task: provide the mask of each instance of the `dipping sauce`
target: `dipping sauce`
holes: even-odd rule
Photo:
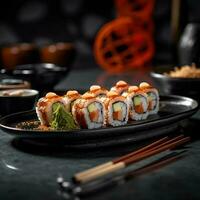
[[[36,92],[32,92],[35,90],[18,89],[12,89],[8,90],[4,90],[0,91],[0,97],[20,97],[27,96],[31,96],[36,94]]]

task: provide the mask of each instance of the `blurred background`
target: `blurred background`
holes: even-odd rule
[[[71,69],[78,69],[99,68],[99,64],[94,58],[93,48],[97,33],[106,23],[110,22],[118,17],[120,12],[116,7],[117,1],[111,0],[99,0],[95,1],[71,0],[14,0],[16,1],[7,0],[0,6],[0,48],[1,52],[0,69],[14,70],[15,65],[35,63],[53,63],[66,66]],[[196,0],[154,0],[153,3],[153,10],[151,16],[151,24],[149,25],[153,44],[155,48],[151,61],[149,65],[153,66],[164,65],[170,65],[172,66],[186,64],[190,64],[194,61],[198,66],[200,50],[199,43],[195,42],[199,40],[199,28],[198,23],[200,20],[199,7],[200,9],[200,2]],[[35,46],[41,50],[39,55],[37,51],[31,55],[31,59],[26,59],[22,56],[19,60],[15,61],[15,56],[18,52],[18,45],[11,49],[6,49],[15,44],[24,44],[23,49],[34,50]],[[45,47],[57,43],[47,50],[51,53],[60,48],[71,52],[64,62],[61,54],[61,61],[57,61],[53,58],[49,59]],[[135,8],[139,10],[144,3],[149,1],[139,0],[128,0],[129,4],[134,4]],[[51,66],[46,67],[51,69]]]
[[[77,59],[74,64],[74,68],[93,67],[95,66],[89,62],[88,64],[88,57],[93,59],[92,52],[92,47],[95,36],[100,27],[105,23],[110,21],[116,17],[116,12],[113,0],[108,0],[87,1],[79,0],[20,0],[14,0],[16,1],[7,0],[0,6],[0,46],[10,43],[23,42],[33,42],[41,45],[45,43],[61,41],[67,41],[74,42],[77,50]],[[154,59],[154,64],[168,64],[177,63],[176,51],[174,51],[174,46],[178,41],[186,25],[192,22],[199,22],[200,18],[199,10],[200,6],[200,2],[196,0],[174,0],[181,3],[181,7],[178,26],[178,32],[175,39],[172,36],[172,12],[173,0],[156,0],[153,15],[153,20],[155,24],[154,35],[156,49]],[[84,62],[84,67],[82,62]]]

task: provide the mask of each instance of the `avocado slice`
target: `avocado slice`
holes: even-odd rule
[[[133,102],[135,106],[137,106],[141,104],[141,97],[140,96],[136,96],[133,98]]]
[[[156,99],[155,95],[151,92],[148,93],[148,98],[151,102],[151,100],[155,100]]]
[[[119,102],[115,103],[113,105],[113,111],[116,112],[121,110],[122,108],[121,107],[121,103]]]
[[[96,111],[97,109],[95,105],[95,103],[91,103],[88,107],[88,110],[90,113]]]

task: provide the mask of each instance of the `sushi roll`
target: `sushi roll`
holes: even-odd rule
[[[127,101],[125,97],[121,96],[118,93],[111,91],[107,93],[107,98],[103,99],[105,100],[103,101],[106,109],[106,121],[107,125],[115,126],[119,126],[127,124],[128,119],[129,107]]]
[[[128,88],[128,92],[124,93],[123,96],[126,97],[129,105],[129,115],[130,119],[135,120],[142,120],[147,118],[148,116],[148,99],[147,94],[142,91],[139,87],[135,86],[131,86]]]
[[[39,121],[40,119],[41,125],[50,126],[51,123],[53,119],[53,112],[56,106],[57,107],[59,104],[65,110],[67,111],[67,107],[64,99],[56,94],[52,92],[48,92],[45,97],[40,98],[38,102],[37,101],[36,111]]]
[[[76,122],[78,123],[81,128],[86,128],[91,129],[100,128],[104,126],[105,126],[105,108],[103,103],[97,98],[96,98],[94,94],[88,92],[83,95],[82,95],[81,99],[77,99],[74,103],[73,107],[72,108],[72,113]]]
[[[77,99],[81,98],[81,95],[77,92],[79,91],[73,90],[68,91],[64,96],[64,99],[66,104],[67,110],[70,112],[72,112],[72,108],[74,103]]]
[[[157,89],[152,87],[152,86],[145,82],[141,82],[143,83],[140,83],[139,87],[142,91],[146,93],[148,97],[148,111],[149,115],[156,114],[158,112],[159,108],[159,94]]]
[[[103,98],[101,97],[106,97],[106,95],[108,91],[107,89],[100,87],[102,86],[97,85],[93,85],[90,87],[90,91],[88,91],[96,96],[94,97]]]
[[[123,92],[127,92],[129,86],[126,82],[121,80],[122,81],[118,81],[115,86],[110,89],[110,91],[112,91],[118,93],[120,95],[124,94],[123,93]]]

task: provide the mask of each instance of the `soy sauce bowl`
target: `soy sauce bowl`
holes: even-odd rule
[[[164,74],[165,72],[168,73],[172,68],[162,69],[164,68],[157,68],[156,70],[150,73],[150,74],[155,85],[159,90],[162,94],[167,95],[172,95],[170,94],[176,95],[187,96],[193,98],[199,102],[200,102],[200,78],[178,78],[170,77]]]
[[[36,90],[28,89],[14,89],[10,90],[1,90],[0,93],[0,115],[1,117],[6,115],[18,112],[29,110],[33,109],[38,98],[39,94],[40,93]],[[16,95],[11,96],[5,95],[5,93],[9,94],[14,92],[15,94]],[[22,93],[23,90],[23,94],[19,95],[17,95],[18,93]]]

